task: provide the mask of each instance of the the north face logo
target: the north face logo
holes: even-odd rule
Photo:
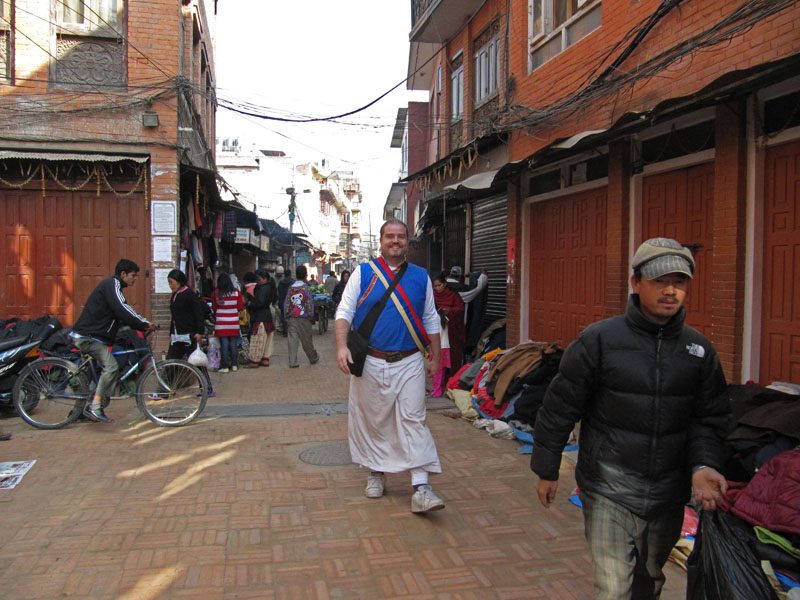
[[[705,348],[697,344],[692,343],[686,346],[687,349],[690,354],[697,357],[702,358],[705,356]]]

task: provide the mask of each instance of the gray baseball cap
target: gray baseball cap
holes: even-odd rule
[[[633,257],[632,266],[635,269],[639,268],[646,279],[654,279],[670,273],[683,273],[692,279],[695,268],[695,263],[691,251],[675,240],[668,238],[651,238],[641,244]]]

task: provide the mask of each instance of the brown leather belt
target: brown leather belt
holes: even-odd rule
[[[404,351],[383,351],[369,347],[367,351],[368,355],[384,360],[389,363],[397,362],[420,351],[416,348]]]

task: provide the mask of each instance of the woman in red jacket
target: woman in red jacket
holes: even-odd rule
[[[442,320],[441,339],[441,355],[439,372],[434,376],[432,396],[441,397],[444,393],[444,387],[450,375],[456,372],[460,368],[463,357],[463,348],[465,340],[465,327],[464,318],[465,306],[459,294],[447,287],[445,274],[442,273],[433,280],[434,300],[437,310]]]
[[[220,341],[220,368],[218,372],[225,373],[238,370],[238,354],[237,341],[240,334],[239,313],[244,307],[244,302],[241,293],[234,287],[230,276],[226,273],[221,273],[218,278],[217,288],[212,295],[212,309],[215,315],[215,335]]]

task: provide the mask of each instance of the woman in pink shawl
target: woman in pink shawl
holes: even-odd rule
[[[465,306],[459,294],[446,287],[446,279],[443,272],[433,280],[434,300],[442,322],[441,339],[441,356],[439,372],[434,376],[432,397],[441,397],[445,391],[444,387],[450,375],[454,373],[460,368],[463,357],[463,348],[465,341],[465,329],[464,318]]]

